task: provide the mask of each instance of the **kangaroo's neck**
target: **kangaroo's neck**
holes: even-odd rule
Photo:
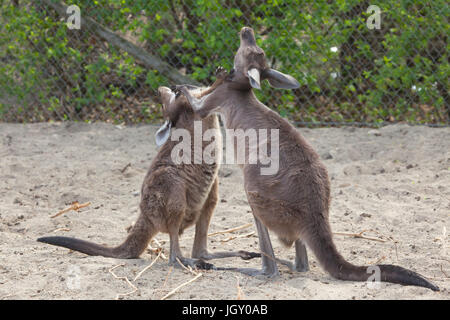
[[[274,128],[274,123],[273,118],[283,119],[258,100],[252,90],[245,90],[245,91],[228,88],[221,96],[224,98],[220,105],[220,112],[223,116],[224,123],[227,128],[240,129]]]

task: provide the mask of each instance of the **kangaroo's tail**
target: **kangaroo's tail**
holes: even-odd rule
[[[385,282],[389,282],[398,284],[418,286],[428,288],[434,291],[439,291],[438,287],[427,280],[424,277],[417,273],[399,266],[391,265],[361,266],[356,266],[348,262],[340,255],[335,246],[332,239],[332,233],[328,222],[324,218],[323,223],[315,224],[306,235],[305,240],[314,253],[325,270],[337,279],[355,281],[367,281],[371,276],[371,279]]]
[[[95,256],[99,256],[128,259],[138,258],[147,247],[150,240],[156,233],[154,226],[150,223],[141,215],[136,223],[133,227],[125,241],[120,245],[116,247],[107,247],[91,242],[69,237],[51,236],[53,237],[40,237],[37,241],[57,246],[63,247],[90,255]]]

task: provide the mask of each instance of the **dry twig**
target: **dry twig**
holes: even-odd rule
[[[162,251],[163,249],[163,245],[165,242],[166,241],[162,241],[162,243],[155,238],[154,237],[151,241],[151,242],[155,242],[157,246],[157,248],[153,248],[150,244],[149,249],[149,250],[155,253],[157,253],[159,249],[160,250]],[[161,256],[164,260],[168,260],[166,256],[162,252]]]
[[[396,261],[398,261],[398,250],[397,245],[398,241],[396,240],[391,236],[389,236],[388,239],[392,241],[394,244],[395,251],[396,255]]]
[[[337,235],[350,236],[356,238],[360,238],[368,240],[376,241],[381,242],[387,242],[387,240],[378,238],[374,238],[365,236],[362,234],[368,231],[374,231],[372,230],[364,230],[358,233],[349,233],[339,232],[335,232],[332,234]]]
[[[251,232],[247,234],[239,235],[235,236],[231,236],[225,239],[220,240],[221,243],[222,241],[222,243],[230,241],[235,239],[242,238],[246,238],[251,236],[255,234],[254,230],[253,232]]]
[[[198,272],[194,271],[190,266],[186,267],[179,259],[178,257],[176,258],[177,262],[181,265],[180,266],[186,270],[194,275],[198,275]]]
[[[157,256],[151,263],[151,264],[146,267],[141,271],[137,274],[133,281],[134,282],[147,270],[153,266],[153,265],[158,259],[161,255],[162,254],[162,250],[160,250],[158,255]]]
[[[161,298],[161,300],[165,300],[176,292],[183,287],[193,282],[199,278],[201,275],[202,277],[202,273],[197,272],[190,267],[191,266],[187,267],[178,259],[180,258],[176,258],[178,263],[180,264],[180,266],[192,274],[196,276],[195,277],[188,281],[179,285],[179,286],[170,291],[170,292]]]
[[[79,204],[76,200],[75,203],[74,201],[70,207],[60,211],[51,217],[52,218],[54,218],[63,214],[67,212],[72,210],[77,211],[78,211],[82,208],[89,206],[92,203],[88,202],[83,204]]]
[[[446,278],[450,278],[446,273],[447,272],[444,272],[442,264],[440,266],[441,271],[445,276]]]
[[[162,244],[155,238],[151,240],[151,242],[155,242],[157,246],[156,248],[152,247],[151,244],[146,249],[152,253],[157,254],[159,255],[160,253],[162,259],[167,260],[167,258],[162,251],[163,251]]]
[[[153,237],[152,242],[155,242],[156,243],[158,247],[162,247],[163,245],[166,241],[162,240],[162,242],[161,242],[155,238],[154,239]]]
[[[173,267],[172,265],[169,269],[169,270],[164,281],[163,285],[160,290],[161,290],[165,287],[169,277],[173,269]]]
[[[225,231],[213,232],[215,233],[208,234],[208,236],[212,236],[221,234],[230,233],[239,230],[247,228],[253,225],[252,223],[250,223],[237,227],[231,229],[223,230]]]
[[[173,266],[170,266],[169,270],[164,281],[163,286],[162,284],[161,288],[157,289],[156,293],[157,292],[159,292],[163,291],[163,290],[165,287],[167,283],[169,277],[173,269]]]
[[[160,255],[163,260],[167,260],[167,258],[162,251],[163,251],[162,248],[154,248],[150,246],[148,248],[147,246],[147,250],[154,254]]]
[[[193,282],[199,278],[201,275],[202,277],[202,273],[198,273],[195,277],[188,281],[184,283],[175,288],[163,297],[162,296],[161,300],[164,300],[171,296],[175,293],[180,289],[185,286]]]
[[[66,228],[59,228],[57,230],[56,228],[53,232],[65,231],[69,231],[72,229]]]
[[[133,288],[133,290],[129,292],[121,294],[117,294],[115,300],[117,300],[121,297],[119,296],[126,296],[138,291],[138,288],[131,283],[128,279],[127,277],[120,277],[116,275],[116,274],[112,271],[118,267],[123,266],[125,265],[123,264],[119,264],[109,269],[109,272],[112,274],[114,278],[122,280],[125,280],[129,286]]]
[[[382,257],[378,259],[374,262],[373,263],[371,262],[367,263],[367,265],[376,265],[382,261],[386,259],[386,256],[382,256]]]
[[[124,173],[128,167],[129,168],[131,165],[131,163],[128,163],[125,167],[120,170],[122,174],[123,173]]]
[[[240,277],[236,276],[237,280],[237,300],[243,300],[244,296],[241,289],[239,282],[239,278]]]

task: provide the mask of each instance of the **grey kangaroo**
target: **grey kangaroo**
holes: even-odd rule
[[[244,259],[249,259],[260,256],[260,254],[243,251],[209,253],[207,249],[207,234],[211,217],[218,201],[218,172],[222,154],[221,137],[217,115],[212,115],[201,119],[195,114],[184,96],[173,92],[170,88],[160,86],[158,90],[163,104],[163,115],[166,121],[156,134],[156,141],[161,147],[157,155],[152,162],[143,183],[141,191],[140,214],[125,241],[119,246],[110,248],[82,240],[66,237],[42,237],[36,241],[67,248],[91,255],[119,258],[138,258],[147,247],[151,238],[159,232],[164,232],[170,234],[170,251],[169,264],[178,266],[177,257],[184,265],[204,269],[216,269],[213,265],[202,261],[217,258],[234,257],[238,256]],[[190,164],[176,164],[172,159],[171,153],[177,142],[169,140],[171,128],[182,128],[190,132],[193,140],[194,120],[202,122],[203,132],[209,129],[217,130],[216,139],[212,142],[203,142],[202,148],[213,145],[214,149],[212,163]],[[179,245],[179,234],[194,223],[196,227],[191,259],[183,257]],[[209,88],[190,87],[190,93],[199,97],[210,92],[222,81],[219,76],[217,81]],[[195,144],[191,143],[193,149]]]
[[[330,184],[327,171],[314,150],[292,125],[258,100],[251,89],[259,89],[261,80],[267,79],[273,87],[291,89],[299,87],[299,83],[292,77],[272,69],[268,67],[263,50],[256,45],[254,33],[251,28],[245,27],[240,30],[240,46],[234,58],[234,68],[222,83],[210,93],[200,98],[193,97],[185,87],[181,86],[177,88],[187,97],[195,112],[203,118],[218,111],[223,117],[226,128],[248,130],[262,130],[279,129],[279,169],[274,175],[261,175],[262,160],[255,164],[243,164],[244,186],[249,203],[252,209],[257,229],[262,257],[262,270],[243,268],[229,268],[251,275],[259,275],[274,276],[278,275],[277,261],[285,264],[297,271],[305,271],[309,269],[305,243],[312,250],[325,270],[338,279],[354,281],[366,281],[373,275],[368,273],[368,267],[354,265],[346,261],[337,250],[333,242],[329,219],[330,197]],[[426,287],[436,291],[440,289],[415,272],[393,265],[378,265],[374,270],[378,269],[379,281]],[[276,233],[283,244],[290,246],[295,243],[296,256],[294,264],[276,259],[272,247],[267,228]],[[272,138],[267,138],[267,145],[272,145]],[[252,146],[246,145],[246,152],[250,152]],[[271,149],[266,145],[265,150]]]

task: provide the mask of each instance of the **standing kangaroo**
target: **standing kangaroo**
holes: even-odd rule
[[[177,257],[185,266],[207,269],[216,269],[212,264],[206,263],[202,260],[239,256],[244,259],[250,259],[261,255],[245,251],[208,253],[207,246],[207,234],[210,220],[218,199],[218,172],[222,155],[221,136],[217,116],[213,115],[206,117],[202,120],[195,114],[184,96],[175,93],[165,86],[158,89],[163,105],[163,115],[166,121],[156,134],[156,142],[161,148],[151,164],[141,189],[140,215],[125,241],[119,246],[110,248],[82,240],[66,237],[42,237],[36,241],[67,248],[91,255],[119,258],[138,258],[147,247],[151,238],[159,232],[170,233],[170,251],[169,264],[178,266]],[[212,142],[203,142],[202,151],[207,146],[214,147],[212,163],[190,164],[176,164],[172,158],[172,150],[178,142],[169,140],[171,128],[184,129],[190,133],[190,137],[194,137],[194,121],[201,121],[203,132],[211,129],[216,131],[216,139]],[[179,245],[179,236],[185,229],[195,223],[195,236],[192,253],[192,259],[183,257]],[[190,93],[199,97],[212,91],[222,81],[220,77],[210,88],[204,89],[190,86]],[[191,143],[193,149],[195,144]]]
[[[312,250],[325,270],[337,279],[356,281],[367,281],[372,275],[368,273],[368,267],[354,265],[346,261],[338,252],[333,242],[329,219],[330,195],[330,183],[326,169],[313,149],[300,134],[296,128],[262,103],[255,96],[251,88],[260,89],[260,80],[267,79],[273,87],[291,89],[299,87],[299,83],[292,77],[279,72],[268,67],[263,50],[256,45],[255,37],[252,28],[244,27],[240,32],[240,46],[235,56],[234,69],[214,91],[200,98],[193,97],[184,86],[177,87],[188,99],[194,110],[202,118],[216,112],[223,116],[226,128],[248,130],[263,130],[278,129],[279,136],[279,171],[272,175],[261,175],[262,161],[255,164],[243,163],[244,186],[249,203],[252,209],[258,233],[260,247],[262,254],[262,270],[243,268],[230,268],[251,275],[277,276],[278,272],[276,261],[280,261],[296,271],[308,271],[308,262],[305,244]],[[440,289],[416,273],[398,266],[390,265],[377,265],[378,274],[381,281],[426,287],[436,291]],[[295,243],[296,256],[294,264],[276,259],[272,247],[267,228],[276,233],[283,244],[290,246]],[[260,148],[261,142],[259,146],[246,146],[246,152]],[[268,138],[266,144],[272,144],[274,139]],[[266,145],[265,150],[271,149]]]

